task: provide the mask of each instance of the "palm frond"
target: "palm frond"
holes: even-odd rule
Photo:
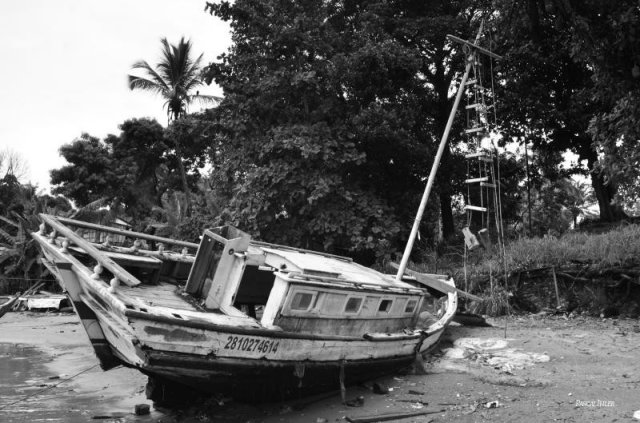
[[[219,105],[223,98],[218,96],[208,95],[197,94],[190,97],[191,102],[196,102],[202,105]]]
[[[108,211],[100,208],[106,207],[105,206],[110,197],[102,197],[80,208],[73,213],[70,218],[89,222],[98,223],[102,221],[104,216]]]
[[[19,256],[20,252],[14,249],[7,249],[9,250],[4,250],[0,251],[0,264],[1,264],[7,260],[11,259],[12,257]],[[8,274],[11,273],[7,270],[9,269],[4,269],[4,274]]]
[[[8,224],[17,228],[21,227],[20,226],[19,224],[3,216],[0,216],[0,220],[1,220]]]
[[[15,237],[4,231],[5,230],[0,229],[0,238],[4,239],[11,245],[13,245],[15,242]]]
[[[18,243],[22,243],[25,242],[26,238],[24,227],[22,225],[18,228],[18,232],[16,236],[16,240]]]
[[[168,83],[169,81],[165,79],[160,75],[157,72],[154,68],[145,61],[139,61],[133,64],[132,69],[139,69],[143,71],[150,77],[149,81],[156,84],[164,89],[171,89]]]
[[[191,41],[182,37],[176,45],[171,45],[165,37],[160,40],[162,45],[161,58],[157,65],[153,68],[145,61],[136,62],[133,69],[142,69],[148,74],[147,78],[129,75],[129,85],[131,89],[137,88],[160,93],[165,100],[164,105],[167,109],[169,120],[177,119],[186,113],[187,107],[194,97],[189,95],[191,91],[204,83],[201,77],[201,66],[203,55],[198,56],[194,61],[192,57],[192,46]],[[203,97],[199,102],[214,103],[211,99]]]
[[[165,96],[167,90],[162,86],[148,79],[139,76],[129,75],[128,78],[128,85],[131,90],[137,89],[144,90],[156,93]]]

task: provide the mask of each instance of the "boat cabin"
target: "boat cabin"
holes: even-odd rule
[[[351,336],[366,333],[389,333],[415,326],[424,291],[355,263],[349,258],[252,241],[249,235],[235,228],[228,226],[206,230],[203,236],[184,290],[194,298],[204,309],[238,317],[249,316],[259,321],[263,327],[294,332]]]

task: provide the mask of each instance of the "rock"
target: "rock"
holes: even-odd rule
[[[376,383],[373,384],[373,392],[376,394],[384,395],[389,393],[389,388],[386,387],[386,386],[376,382]]]
[[[150,408],[149,404],[143,403],[141,404],[136,404],[134,410],[136,415],[140,416],[144,415],[148,415],[150,412]]]
[[[639,420],[640,420],[640,410],[638,410],[634,412],[633,417],[634,419]]]
[[[345,405],[349,406],[350,407],[362,407],[364,404],[365,400],[363,396],[358,396],[358,397],[352,400],[346,401]]]

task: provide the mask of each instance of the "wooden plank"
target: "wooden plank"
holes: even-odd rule
[[[177,240],[131,231],[100,225],[57,216],[53,216],[40,214],[41,217],[46,216],[50,219],[54,219],[60,222],[75,226],[80,228],[91,229],[125,236],[131,238],[136,238],[173,245],[196,249],[198,248],[198,244],[185,241]]]
[[[481,127],[477,127],[468,129],[464,131],[466,135],[467,134],[470,134],[487,131],[487,128],[483,126]]]
[[[442,292],[449,293],[457,292],[460,295],[469,299],[476,301],[482,301],[482,298],[466,292],[455,287],[445,282],[430,275],[425,274],[414,271],[407,268],[405,270],[405,274],[415,277],[418,282],[425,285]],[[394,268],[398,270],[399,265],[393,262],[389,264]]]
[[[121,364],[119,360],[112,354],[109,348],[105,348],[106,342],[106,337],[99,324],[97,316],[87,305],[83,300],[83,289],[79,280],[72,268],[72,263],[68,261],[57,261],[56,266],[61,276],[65,281],[65,287],[73,307],[81,322],[88,336],[97,357],[103,370],[108,370]]]
[[[469,205],[465,205],[464,208],[466,210],[482,212],[487,212],[488,209],[486,207],[482,207]]]
[[[136,256],[142,256],[154,258],[161,260],[162,262],[169,261],[192,264],[195,259],[193,255],[188,254],[183,256],[181,253],[166,250],[162,252],[140,249],[136,250]],[[93,246],[102,251],[107,251],[127,254],[131,252],[131,247],[123,247],[112,245],[105,246],[104,244],[92,243]]]
[[[402,412],[372,415],[368,416],[352,417],[347,416],[346,420],[351,423],[372,423],[377,422],[398,420],[413,417],[443,412],[446,410],[442,409],[440,410],[426,410]]]
[[[479,178],[474,178],[466,179],[464,182],[468,184],[482,182],[488,182],[490,178],[486,177],[477,177]]]
[[[110,258],[106,256],[92,245],[91,243],[83,238],[72,230],[56,220],[56,218],[41,213],[40,216],[45,223],[77,245],[87,252],[96,261],[105,268],[112,272],[116,278],[127,285],[132,286],[140,285],[140,281],[132,275]]]
[[[551,267],[553,279],[555,291],[556,298],[557,304],[557,309],[561,309],[561,302],[559,294],[559,290],[557,280],[556,274],[554,265]]]
[[[445,36],[451,40],[461,43],[470,47],[484,54],[496,59],[502,59],[502,56],[496,54],[490,51],[471,42],[450,34],[448,34]]]
[[[119,264],[123,266],[133,266],[143,268],[147,268],[156,269],[161,267],[162,261],[152,257],[140,256],[118,252],[114,252],[104,251],[102,254],[112,259]],[[87,254],[82,248],[70,246],[69,249],[80,253]]]
[[[213,279],[213,275],[220,259],[224,245],[223,243],[217,242],[215,234],[211,231],[205,230],[196,254],[195,261],[190,271],[188,279],[185,288],[185,292],[194,295],[203,294],[201,293],[206,277]],[[214,254],[216,248],[221,250]]]
[[[466,160],[467,159],[480,158],[490,158],[491,154],[490,152],[481,151],[479,152],[472,153],[465,155]]]

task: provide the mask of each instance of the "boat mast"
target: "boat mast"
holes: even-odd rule
[[[482,21],[474,43],[472,43],[451,35],[446,37],[454,41],[459,42],[468,47],[468,53],[466,57],[466,62],[465,71],[460,82],[456,96],[442,137],[432,166],[425,190],[422,197],[404,253],[395,278],[397,282],[400,281],[405,271],[418,231],[421,220],[431,191],[444,149],[446,145],[453,122],[456,113],[468,79],[469,74],[472,68],[475,57],[477,51],[487,54],[494,55],[477,45],[480,39],[483,29],[483,23]]]

